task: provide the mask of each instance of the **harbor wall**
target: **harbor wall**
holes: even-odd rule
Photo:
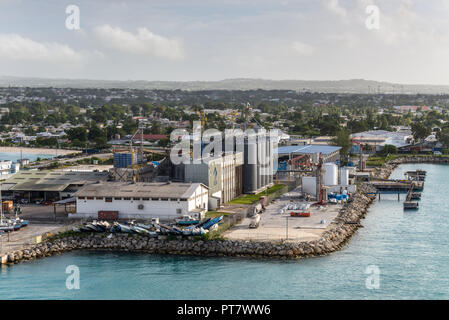
[[[217,240],[201,240],[181,238],[170,238],[163,236],[155,238],[134,234],[116,234],[112,235],[100,233],[65,233],[26,249],[11,252],[6,255],[7,263],[15,263],[26,260],[31,260],[74,250],[115,251],[135,252],[164,254],[211,256],[229,256],[263,258],[294,259],[326,255],[341,249],[349,240],[360,226],[360,221],[365,215],[369,205],[373,201],[373,197],[369,197],[364,194],[372,191],[372,187],[368,184],[363,184],[354,196],[352,202],[346,204],[328,230],[324,232],[320,239],[307,242],[283,241],[274,242],[270,241]]]

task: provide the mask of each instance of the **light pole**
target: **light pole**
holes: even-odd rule
[[[286,219],[286,240],[288,240],[288,220],[289,216],[287,214]]]

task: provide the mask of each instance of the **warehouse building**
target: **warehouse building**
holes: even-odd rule
[[[209,190],[203,183],[175,183],[167,182],[163,183],[125,182],[100,182],[94,184],[88,185],[76,192],[76,213],[70,216],[73,218],[102,218],[106,217],[117,219],[141,219],[145,220],[157,217],[161,220],[169,220],[186,215],[194,216],[203,218],[208,209],[208,198]]]
[[[34,171],[29,170],[25,171],[21,171],[15,174],[10,178],[3,182],[1,186],[2,190],[2,195],[4,198],[17,199],[17,200],[24,199],[29,202],[53,200],[59,200],[72,197],[75,192],[85,185],[108,180],[109,175],[108,172],[89,172],[50,170]]]
[[[320,145],[304,145],[300,146],[283,146],[276,149],[275,152],[277,154],[280,161],[290,160],[298,156],[302,155],[306,155],[312,157],[316,157],[316,155],[321,153],[322,158],[324,163],[331,162],[337,162],[337,160],[340,160],[340,151],[341,147],[336,146]],[[317,158],[312,160],[317,161]]]

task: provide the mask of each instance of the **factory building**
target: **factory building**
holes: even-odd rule
[[[75,192],[85,185],[108,180],[109,176],[108,172],[89,172],[52,170],[30,171],[21,171],[15,174],[10,178],[3,182],[1,186],[3,198],[18,199],[24,199],[30,202],[52,200],[60,200],[66,198],[72,197]]]
[[[76,213],[69,216],[72,218],[91,218],[100,219],[106,217],[117,219],[141,219],[146,220],[157,217],[161,220],[171,220],[175,218],[187,215],[203,218],[208,209],[208,198],[209,190],[204,184],[198,183],[176,183],[166,182],[162,183],[124,182],[100,182],[83,187],[75,194],[76,200]]]
[[[230,201],[241,194],[243,190],[242,176],[243,168],[243,152],[238,152],[222,155],[224,156],[205,158],[198,160],[199,163],[191,163],[183,165],[185,170],[184,178],[185,182],[200,182],[207,186],[209,190],[210,197],[216,199],[219,204],[225,203]]]

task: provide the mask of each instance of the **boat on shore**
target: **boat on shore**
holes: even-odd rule
[[[201,220],[193,218],[189,215],[184,215],[180,218],[176,219],[175,220],[178,225],[183,225],[183,226],[187,225],[187,226],[191,225],[195,225],[201,222],[199,221]]]

